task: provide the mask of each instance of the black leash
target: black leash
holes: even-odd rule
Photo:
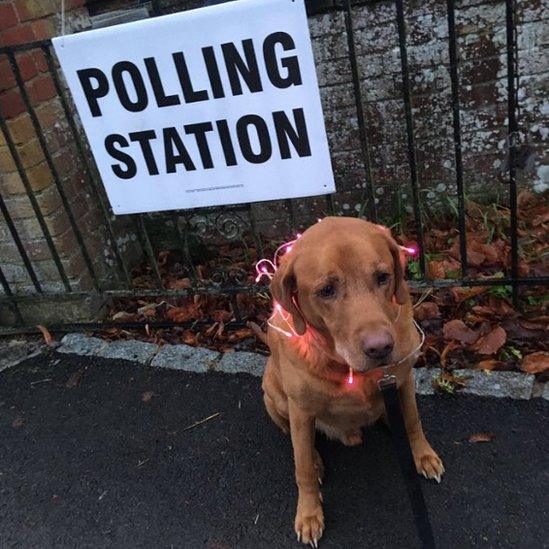
[[[418,534],[424,549],[435,549],[435,544],[432,529],[419,478],[415,465],[406,430],[402,414],[395,375],[386,375],[377,382],[383,396],[386,410],[402,474],[404,478],[410,501]]]

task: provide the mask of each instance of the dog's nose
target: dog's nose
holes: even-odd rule
[[[377,360],[384,360],[388,358],[392,351],[394,346],[394,341],[392,336],[389,332],[383,331],[382,332],[372,333],[365,336],[363,340],[363,348],[366,355],[370,358]]]

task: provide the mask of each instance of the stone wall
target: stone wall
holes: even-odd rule
[[[508,177],[506,158],[507,119],[505,5],[503,1],[460,0],[456,4],[456,24],[459,64],[464,181],[467,198],[484,201],[506,200]],[[394,2],[389,0],[364,3],[353,8],[353,22],[367,131],[370,147],[370,166],[376,199],[384,221],[391,224],[411,215],[412,211],[400,58],[395,20]],[[435,0],[422,1],[413,0],[404,2],[408,36],[408,52],[421,204],[426,217],[455,200],[455,174],[446,3]],[[309,23],[338,193],[335,202],[337,213],[348,214],[364,211],[364,170],[343,12],[334,12],[310,16]],[[519,125],[526,132],[528,144],[523,150],[527,169],[519,170],[519,183],[541,193],[549,188],[549,160],[547,148],[549,104],[546,95],[549,73],[549,59],[545,50],[549,37],[549,4],[536,0],[518,2],[518,35],[521,109]],[[325,202],[314,199],[298,200],[297,214],[302,217],[311,209],[311,217],[326,211]],[[268,214],[269,208],[261,208],[261,217]]]

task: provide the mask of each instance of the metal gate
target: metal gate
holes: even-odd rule
[[[265,239],[255,205],[247,205],[170,212],[161,216],[138,214],[114,218],[106,201],[98,174],[91,158],[70,98],[61,77],[50,40],[0,49],[0,61],[7,60],[52,180],[60,198],[70,234],[74,237],[89,285],[75,284],[66,271],[66,267],[27,172],[21,150],[16,143],[6,115],[0,112],[0,129],[30,203],[36,223],[37,237],[43,240],[55,266],[59,284],[52,290],[40,280],[31,256],[29,238],[23,238],[6,202],[0,193],[0,208],[7,233],[13,242],[30,282],[28,289],[14,289],[0,260],[1,305],[9,307],[15,319],[11,325],[0,329],[0,334],[32,329],[23,309],[25,304],[54,302],[69,297],[85,299],[95,296],[117,299],[143,297],[181,298],[199,294],[224,295],[232,304],[236,326],[241,325],[246,315],[239,311],[237,294],[265,292],[265,287],[255,285],[251,263],[279,243],[306,222],[292,199],[273,206],[285,218],[278,234]],[[510,262],[504,277],[473,278],[469,276],[460,104],[459,52],[457,45],[454,0],[447,0],[446,13],[451,99],[450,109],[452,118],[460,260],[460,275],[452,279],[428,279],[424,238],[424,215],[421,204],[407,40],[404,0],[394,0],[394,26],[400,61],[401,100],[404,107],[406,146],[411,194],[412,218],[419,252],[418,261],[419,275],[412,285],[438,287],[453,286],[510,285],[515,306],[519,301],[519,287],[526,285],[546,285],[549,281],[547,276],[521,277],[519,273],[519,248],[517,224],[517,159],[520,143],[518,119],[518,75],[516,11],[514,0],[505,0],[507,122],[507,184],[510,215]],[[98,251],[88,244],[94,229],[80,224],[77,204],[72,202],[59,168],[54,160],[36,106],[23,76],[22,55],[38,52],[53,86],[83,171],[83,183],[98,208],[99,221],[97,227],[112,263],[110,271],[98,272],[95,262]],[[363,207],[356,214],[377,222],[380,216],[376,202],[376,181],[370,169],[370,147],[353,19],[355,7],[369,3],[345,1],[308,2],[308,12],[343,13],[364,173]],[[166,286],[161,274],[162,248],[154,220],[160,219],[164,231],[169,226],[180,252],[181,271],[190,282],[186,287]],[[196,247],[203,255],[233,239],[236,233],[238,238],[235,246],[243,252],[248,265],[242,265],[242,261],[221,261],[207,285],[199,277]],[[113,326],[138,327],[144,324],[121,321],[68,322],[55,325],[52,329],[96,328]],[[140,255],[147,261],[136,269],[146,272],[147,285],[136,284],[135,264],[131,260]],[[334,214],[337,194],[323,198],[322,213]],[[125,233],[132,236],[137,254],[124,251],[120,243]],[[173,320],[149,324],[161,327],[190,324]],[[207,244],[200,235],[212,228],[217,236]],[[162,2],[155,2],[156,15],[161,11]],[[248,245],[255,251],[246,255]]]

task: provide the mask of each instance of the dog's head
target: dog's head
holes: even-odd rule
[[[309,326],[319,333],[333,352],[355,370],[364,371],[393,361],[396,334],[393,323],[398,312],[398,305],[409,302],[409,291],[404,279],[403,260],[400,249],[387,230],[379,226],[356,218],[328,217],[307,230],[293,246],[292,251],[285,255],[271,283],[271,291],[274,299],[291,315],[296,334],[303,335]]]

